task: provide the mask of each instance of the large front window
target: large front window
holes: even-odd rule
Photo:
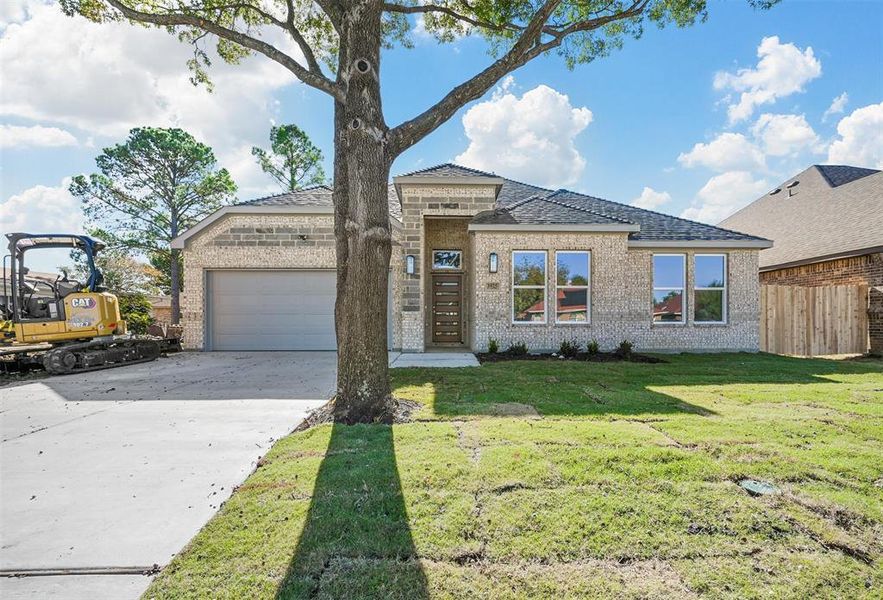
[[[726,319],[726,256],[721,254],[696,254],[694,261],[694,322],[699,323],[724,323]]]
[[[683,323],[685,319],[685,254],[655,254],[653,258],[653,293],[652,316],[653,322],[662,323]]]
[[[546,251],[514,251],[512,255],[513,266],[512,277],[513,305],[513,322],[523,322],[546,323]]]
[[[587,323],[589,319],[590,255],[588,251],[557,251],[556,256],[556,322],[561,323]]]

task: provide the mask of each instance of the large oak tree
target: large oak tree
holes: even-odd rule
[[[556,53],[570,66],[589,62],[620,46],[626,38],[638,38],[646,24],[688,26],[706,17],[706,0],[137,0],[59,0],[69,14],[79,13],[95,21],[124,20],[164,28],[195,46],[195,57],[190,63],[197,81],[207,81],[208,56],[201,44],[213,39],[220,56],[233,63],[250,53],[261,54],[285,67],[306,84],[327,94],[334,100],[334,194],[337,270],[336,324],[339,356],[335,419],[348,423],[389,419],[391,406],[386,347],[386,295],[391,242],[386,190],[390,167],[395,158],[433,131],[467,103],[482,96],[504,76],[541,55]],[[408,44],[409,16],[422,15],[426,27],[441,43],[467,33],[485,37],[493,58],[483,70],[465,75],[462,82],[410,120],[391,126],[384,119],[380,81],[381,51],[396,43]],[[271,41],[281,34],[291,39],[300,51],[300,57],[285,53]],[[767,8],[778,0],[746,0],[755,7]]]

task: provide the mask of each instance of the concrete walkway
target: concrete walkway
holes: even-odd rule
[[[72,569],[80,574],[94,568],[135,570],[157,564],[163,567],[215,513],[218,507],[244,479],[275,440],[291,431],[310,410],[322,404],[334,390],[336,357],[333,352],[184,354],[150,363],[79,375],[49,378],[0,387],[0,569],[6,572],[29,569]],[[144,575],[84,575],[0,579],[0,598],[117,599],[138,598],[150,582]]]
[[[426,353],[399,353],[396,357],[391,356],[390,364],[390,368],[422,367],[440,367],[444,368],[465,367],[476,367],[481,366],[474,354],[467,352],[428,352]]]

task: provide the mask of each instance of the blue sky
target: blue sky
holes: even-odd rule
[[[769,11],[753,11],[745,1],[711,2],[709,21],[690,28],[648,29],[642,39],[631,41],[608,57],[570,71],[557,56],[538,58],[396,160],[393,174],[455,160],[530,183],[571,189],[713,223],[812,163],[841,162],[872,167],[883,167],[883,2],[786,1]],[[98,26],[61,16],[57,8],[37,0],[5,0],[0,7],[0,59],[5,74],[0,109],[3,142],[0,163],[0,229],[77,228],[83,224],[76,205],[65,191],[67,176],[92,171],[100,148],[122,140],[128,128],[139,125],[180,125],[211,144],[239,183],[241,198],[273,193],[274,184],[257,169],[248,151],[252,144],[264,143],[271,123],[296,123],[306,130],[326,154],[326,173],[331,173],[331,102],[323,94],[302,85],[264,58],[255,58],[238,67],[222,65],[214,69],[215,94],[190,87],[184,65],[189,52],[165,33],[117,26]],[[391,126],[418,113],[490,60],[480,39],[467,37],[443,46],[417,31],[415,48],[386,51],[381,65],[386,119]],[[730,117],[745,91],[749,97],[738,120]]]

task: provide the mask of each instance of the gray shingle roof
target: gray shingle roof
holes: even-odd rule
[[[446,163],[414,171],[400,175],[400,177],[420,176],[423,177],[460,177],[469,176],[492,177],[498,177],[495,174],[450,163]]]
[[[843,165],[814,165],[831,187],[837,187],[880,172],[879,170]]]
[[[560,224],[568,225],[577,224],[619,225],[631,224],[623,220],[610,217],[593,212],[587,209],[558,202],[553,198],[535,195],[525,199],[497,209],[480,213],[473,218],[472,223],[479,224],[531,224],[535,225]]]
[[[239,203],[239,205],[260,206],[333,206],[332,193],[332,187],[325,185],[317,185],[292,192],[259,198]],[[401,221],[401,206],[394,186],[390,184],[387,189],[389,209],[391,216]]]
[[[760,252],[760,268],[772,268],[784,265],[812,262],[883,246],[883,172],[855,167],[813,165],[724,220],[721,225],[773,240],[775,245]]]
[[[631,234],[630,239],[648,241],[686,241],[703,240],[712,241],[757,240],[761,238],[618,203],[562,189],[552,190],[502,177],[503,182],[497,197],[495,210],[481,213],[472,221],[477,224],[617,224],[632,224],[640,226],[640,232]],[[279,206],[292,205],[315,206],[332,206],[332,189],[328,186],[316,186],[299,191],[252,200],[241,204],[256,206]],[[499,177],[495,174],[450,163],[446,163],[405,174],[401,176],[439,177]],[[401,206],[393,184],[388,187],[390,215],[401,221]]]

